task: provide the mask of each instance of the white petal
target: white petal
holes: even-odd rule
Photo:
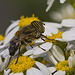
[[[46,23],[45,27],[44,25],[45,29],[45,32],[42,34],[49,36],[53,35],[51,33],[55,34],[59,32],[58,31],[57,27],[53,26],[52,27],[52,23],[50,26],[50,23]]]
[[[62,27],[61,24],[52,22],[44,22],[46,26],[50,27],[48,28],[52,27],[61,28]]]
[[[35,58],[39,57],[43,54],[38,54],[40,55],[31,55],[30,57],[34,59]]]
[[[52,73],[56,71],[56,68],[54,67],[48,67],[48,68],[50,71]]]
[[[0,45],[0,52],[2,52],[2,48],[3,49],[8,45]]]
[[[35,40],[35,43],[43,43],[45,42],[41,39],[37,39],[39,40]]]
[[[73,67],[75,67],[75,54],[73,57]]]
[[[74,67],[73,66],[73,57],[71,55],[68,59],[68,63],[70,68]]]
[[[65,75],[65,71],[62,71],[60,70],[55,73],[53,74],[56,75]]]
[[[74,50],[70,50],[70,56],[72,56],[73,58],[74,54]]]
[[[51,7],[55,0],[50,0],[48,4],[47,2],[48,6],[46,9],[46,12],[48,12],[48,11]]]
[[[27,75],[44,75],[40,70],[32,67],[33,68],[27,69],[26,74]]]
[[[8,47],[6,50],[5,48],[3,52],[1,52],[2,57],[4,57],[4,58],[8,56],[9,56],[9,52]]]
[[[75,27],[75,19],[66,19],[62,20],[62,21],[61,25],[67,27]]]
[[[64,61],[65,59],[65,57],[63,52],[58,46],[54,45],[51,51],[55,58],[59,61]]]
[[[2,75],[8,75],[9,74],[11,70],[10,69],[6,70],[8,71],[4,70],[4,74]]]
[[[9,26],[6,31],[5,36],[9,33],[9,31],[18,25],[19,21],[18,19],[17,21],[16,21],[10,25]]]
[[[19,29],[19,27],[16,27],[5,37],[4,44],[7,44],[9,41],[10,43],[10,41],[15,35],[15,34]]]
[[[33,54],[36,55],[46,53],[48,51],[50,51],[48,50],[52,47],[52,43],[46,42],[48,43],[45,43],[39,46],[42,48],[37,47],[33,48],[34,50]],[[47,51],[42,50],[41,48],[45,49]]]
[[[51,52],[49,50],[47,53],[49,58],[52,62],[55,66],[57,63],[58,63],[54,57],[53,56]]]
[[[2,65],[2,59],[0,54],[0,69]]]
[[[21,73],[12,73],[8,75],[24,75],[22,71]]]
[[[60,3],[63,3],[67,0],[60,0]]]
[[[0,46],[3,42],[5,41],[0,41]]]
[[[70,31],[75,31],[75,27],[73,28],[71,28]]]
[[[44,75],[53,75],[51,73],[46,66],[41,63],[37,61],[35,62],[37,63],[35,63],[40,70],[41,70]]]
[[[62,34],[62,39],[66,41],[70,41],[75,40],[75,31],[69,30],[71,31],[67,31]]]
[[[9,60],[9,56],[7,56],[2,64],[0,64],[0,71],[2,71],[7,67]]]
[[[26,51],[23,55],[25,56],[32,55],[34,50],[30,50]]]

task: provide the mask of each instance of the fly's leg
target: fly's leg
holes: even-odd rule
[[[52,41],[53,40],[55,39],[50,39],[45,36],[46,35],[41,34],[41,37],[43,37],[47,39]]]
[[[9,65],[12,57],[10,57],[8,64]]]
[[[45,51],[47,51],[41,47],[36,43],[35,43],[38,47]]]
[[[20,55],[20,48],[19,46],[19,50],[16,62],[15,65],[18,61],[18,59]]]
[[[42,36],[41,38],[44,42],[45,40],[45,38],[44,40]]]
[[[33,48],[32,44],[31,46],[30,44],[31,48]]]

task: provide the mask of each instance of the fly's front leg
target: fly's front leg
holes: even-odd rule
[[[42,34],[41,33],[41,37],[45,38],[52,41],[55,39],[50,39],[46,36]]]
[[[44,40],[42,36],[41,38],[44,42],[45,40],[45,38]]]

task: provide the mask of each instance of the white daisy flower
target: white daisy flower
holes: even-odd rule
[[[56,63],[55,67],[48,67],[48,68],[53,75],[58,75],[56,74],[61,75],[65,75],[67,71],[68,73],[70,69],[68,64],[68,60],[63,60],[65,61],[60,61],[58,62],[57,60],[57,65]]]
[[[3,41],[3,45],[0,45],[0,53],[2,51],[4,52],[1,53],[4,58],[5,56],[9,55],[9,51],[8,48],[5,48],[7,44],[8,45],[9,45],[9,43],[13,37],[14,37],[16,32],[19,30],[20,26],[24,26],[30,24],[31,22],[37,20],[35,21],[39,21],[40,20],[36,17],[34,17],[34,14],[33,16],[28,18],[29,17],[25,18],[21,18],[21,20],[18,20],[12,23],[7,29],[5,33],[5,39]],[[48,35],[52,35],[51,32],[55,34],[56,32],[57,34],[58,30],[57,28],[61,28],[61,25],[57,23],[43,22],[45,23],[45,27],[44,25],[45,29],[45,30],[44,34]],[[43,42],[40,38],[39,40],[34,41],[37,43],[42,42],[43,43],[44,41]],[[50,48],[52,47],[52,44],[50,44],[48,49],[47,50],[47,51],[43,51],[44,53],[48,51],[49,49]],[[49,43],[45,43],[44,45],[47,45]],[[21,21],[24,20],[26,21]],[[37,46],[36,48],[38,48]],[[23,17],[23,16],[22,15],[22,17]],[[54,30],[53,31],[53,29],[54,29]],[[40,40],[41,40],[41,41],[40,42]],[[40,50],[40,49],[39,48],[39,50]],[[4,50],[5,51],[3,51],[3,50]],[[39,51],[38,50],[38,52],[39,52]],[[8,46],[7,46],[7,47],[8,47]]]
[[[60,61],[58,62],[56,59],[57,64],[56,62],[55,67],[48,67],[48,68],[53,75],[63,75],[67,74],[70,75],[74,75],[75,74],[74,70],[75,72],[74,68],[75,70],[74,66],[75,68],[75,62],[74,58],[75,60],[74,50],[71,50],[70,56],[69,56],[68,60]]]
[[[67,5],[64,5],[60,8],[62,9],[59,9],[56,11],[51,12],[50,17],[52,19],[55,21],[60,22],[65,19],[75,19],[75,9],[69,4],[65,4]],[[70,26],[69,22],[68,20],[68,23]],[[70,22],[72,23],[71,20]]]
[[[53,4],[55,0],[47,0],[47,2],[48,8],[47,6],[46,11],[47,13]],[[67,0],[60,0],[60,3],[63,3]]]
[[[10,68],[7,71],[4,71],[4,75],[8,74],[7,75],[25,75],[26,74],[26,75],[38,75],[39,74],[39,75],[52,75],[51,72],[48,70],[48,68],[44,65],[42,63],[39,62],[34,60],[34,59],[31,58],[31,57],[27,57],[27,56],[20,56],[17,63],[16,63],[16,59],[13,60],[12,62],[10,63],[10,65],[8,66]],[[36,67],[34,67],[34,63],[39,69],[36,68]],[[9,72],[12,71],[12,73]],[[25,70],[26,72],[24,72]],[[16,64],[15,63],[16,63]]]

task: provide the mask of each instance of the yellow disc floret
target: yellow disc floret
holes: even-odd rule
[[[20,21],[18,25],[19,26],[23,27],[24,26],[31,24],[31,22],[36,21],[41,21],[36,17],[35,17],[33,13],[32,17],[28,17],[24,18],[24,16],[21,16]]]
[[[60,70],[65,71],[69,71],[70,69],[68,64],[68,60],[64,60],[66,61],[61,61],[58,63],[57,63],[55,67],[57,71]]]
[[[29,57],[25,56],[20,56],[17,63],[16,62],[17,59],[13,59],[13,60],[8,67],[10,68],[8,69],[11,69],[13,73],[18,73],[16,72],[20,73],[18,72],[23,72],[28,69],[32,67],[35,63],[35,60]],[[16,64],[15,65],[15,63],[16,63]]]
[[[63,32],[59,32],[61,31],[59,29],[57,34],[50,33],[53,35],[51,36],[45,36],[49,39],[45,39],[45,42],[55,42],[56,37],[57,38],[61,39],[62,37]]]
[[[1,34],[0,37],[0,41],[4,40],[4,38]]]

